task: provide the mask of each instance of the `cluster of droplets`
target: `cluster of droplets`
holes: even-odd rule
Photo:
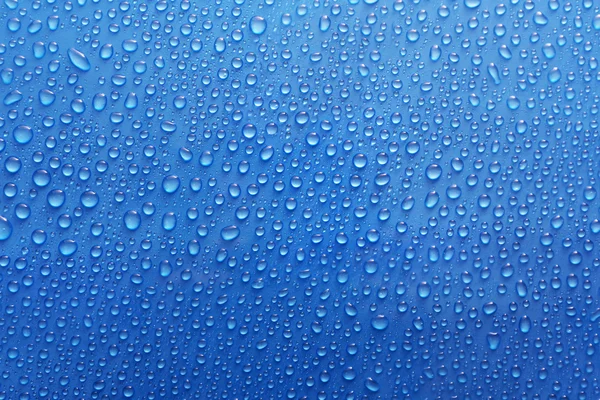
[[[118,2],[2,0],[0,30],[0,212],[0,399],[69,398],[279,398],[296,399],[485,398],[599,398],[600,299],[598,241],[600,231],[598,106],[600,6],[593,1],[509,0],[505,3],[464,0],[443,5],[417,1],[350,0],[278,3],[272,0]]]

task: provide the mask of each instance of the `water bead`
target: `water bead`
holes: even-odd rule
[[[368,162],[367,159],[366,155],[359,153],[360,154],[356,154],[353,159],[353,163],[356,168],[361,169],[366,167]]]
[[[41,245],[45,243],[47,239],[47,235],[45,231],[40,229],[37,229],[32,232],[31,241],[37,245]]]
[[[425,298],[429,297],[431,290],[430,284],[426,282],[422,282],[418,284],[417,293],[419,297],[424,299]]]
[[[108,60],[113,57],[114,51],[112,44],[105,44],[100,47],[99,55],[101,59]]]
[[[596,2],[514,1],[490,4],[477,0],[464,0],[443,5],[416,1],[349,0],[345,2],[301,2],[281,9],[274,0],[207,3],[179,2],[23,2],[4,0],[0,53],[1,115],[0,122],[0,291],[6,298],[0,321],[6,321],[3,371],[11,398],[78,396],[136,398],[436,398],[459,397],[596,398],[595,330],[600,318],[597,286],[599,218],[596,81],[600,19]]]
[[[94,110],[100,112],[104,110],[107,105],[108,101],[107,96],[103,93],[99,93],[95,95],[94,96],[92,102],[92,103]]]
[[[164,178],[162,184],[163,189],[165,192],[170,194],[174,193],[179,189],[180,185],[180,181],[179,177],[174,175],[171,175]]]
[[[176,131],[177,130],[177,126],[175,122],[173,121],[168,120],[166,121],[161,122],[160,127],[163,132],[168,133],[172,133]]]
[[[509,96],[509,98],[507,100],[507,106],[512,110],[516,110],[519,108],[520,104],[520,102],[518,98],[514,96]]]
[[[454,184],[452,184],[447,188],[446,193],[447,197],[450,199],[454,200],[460,198],[462,194],[462,191],[458,185]]]
[[[13,231],[13,227],[11,222],[5,217],[0,215],[0,241],[4,241],[8,240],[11,236]]]
[[[370,378],[367,378],[365,382],[365,386],[369,391],[370,392],[374,393],[379,392],[380,388],[380,384],[375,380],[373,378],[369,377]]]
[[[319,20],[319,28],[321,32],[327,32],[329,29],[331,25],[331,20],[328,15],[322,15]]]
[[[552,83],[556,83],[559,81],[560,81],[562,74],[559,68],[557,67],[553,67],[548,74],[548,80]]]
[[[33,136],[33,130],[31,127],[24,125],[18,125],[13,131],[13,136],[16,142],[20,144],[26,144],[30,142],[32,140]]]
[[[222,37],[217,37],[214,43],[214,48],[217,53],[222,53],[226,50],[227,46],[227,45],[224,38]]]
[[[541,11],[537,11],[534,15],[533,20],[536,25],[543,26],[547,24],[548,24],[548,19]]]
[[[267,22],[265,18],[261,16],[256,16],[252,17],[249,24],[250,26],[250,30],[256,35],[262,35],[266,30],[267,26]]]
[[[39,100],[41,104],[45,106],[49,106],[53,104],[55,100],[55,93],[48,89],[41,89],[39,93]]]
[[[99,197],[96,192],[92,191],[87,191],[83,193],[82,194],[80,198],[81,204],[86,208],[94,208],[99,202]]]
[[[527,334],[531,330],[532,324],[531,319],[527,316],[525,315],[520,318],[519,323],[519,329],[522,333]]]
[[[127,94],[127,95],[124,102],[124,107],[127,109],[135,109],[138,105],[138,100],[137,95],[133,92],[131,92]]]
[[[85,54],[75,48],[71,48],[67,51],[70,62],[77,68],[82,71],[88,71],[91,69],[91,65],[88,59]]]
[[[71,239],[66,239],[62,241],[61,241],[59,245],[59,250],[60,254],[67,257],[73,255],[78,249],[78,243]]]
[[[233,225],[225,227],[221,230],[221,236],[223,240],[227,241],[231,241],[237,238],[240,234],[240,230],[237,226]]]
[[[64,203],[66,199],[66,195],[65,192],[59,189],[55,189],[48,192],[47,199],[47,201],[50,206],[54,208],[60,208]]]
[[[137,211],[133,210],[128,210],[123,217],[123,222],[126,228],[131,231],[134,231],[138,229],[141,223],[141,217],[139,213]]]
[[[437,164],[430,164],[426,169],[425,173],[428,179],[434,181],[438,180],[441,177],[442,173],[442,167]]]
[[[498,333],[494,332],[487,334],[487,340],[490,350],[496,350],[499,348],[501,341],[501,335]]]
[[[167,260],[162,260],[164,261],[161,261],[159,266],[160,276],[165,277],[166,277],[170,276],[173,270],[171,263]]]
[[[344,380],[348,381],[352,381],[355,380],[358,374],[357,373],[352,367],[347,367],[342,374]]]
[[[18,103],[18,102],[22,100],[23,96],[21,92],[17,90],[15,90],[5,95],[3,102],[5,106],[11,106]]]
[[[175,108],[179,109],[183,109],[186,107],[187,103],[185,96],[176,96],[173,101],[173,104]]]
[[[204,167],[209,167],[212,165],[214,158],[211,152],[209,151],[203,151],[201,155],[199,160],[201,165]]]
[[[386,330],[389,325],[389,321],[387,317],[383,315],[379,315],[375,317],[374,317],[371,322],[372,327],[376,330],[379,331]]]
[[[171,231],[174,230],[177,225],[177,217],[175,213],[173,212],[167,212],[163,215],[162,220],[162,225],[163,229],[167,231]]]
[[[15,174],[20,171],[22,164],[21,160],[17,157],[13,156],[9,156],[5,161],[4,165],[7,172],[11,174]]]
[[[127,39],[122,41],[122,46],[123,50],[130,53],[135,52],[138,48],[138,44],[137,40],[133,39]]]

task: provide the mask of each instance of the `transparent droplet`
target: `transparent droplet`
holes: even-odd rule
[[[71,62],[75,67],[82,71],[88,71],[91,69],[91,65],[85,54],[78,50],[74,48],[70,48],[68,51],[68,55]]]

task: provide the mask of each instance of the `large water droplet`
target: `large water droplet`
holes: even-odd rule
[[[13,228],[11,222],[5,217],[0,215],[0,241],[5,241],[11,237],[13,230]]]
[[[91,69],[91,65],[85,54],[78,50],[74,48],[70,48],[68,51],[68,56],[72,64],[76,67],[82,71],[88,71]]]
[[[265,18],[261,16],[255,16],[251,18],[250,23],[250,28],[252,32],[253,33],[257,35],[262,35],[266,30],[267,26],[267,22]]]
[[[240,231],[238,227],[234,225],[229,226],[225,227],[221,230],[221,235],[222,239],[226,241],[230,241],[235,239],[240,235]]]

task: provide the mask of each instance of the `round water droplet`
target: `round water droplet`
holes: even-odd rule
[[[139,213],[134,210],[130,210],[125,213],[125,214],[123,218],[123,222],[124,222],[126,228],[131,231],[134,231],[138,229],[141,223],[141,217]]]
[[[352,381],[356,378],[357,374],[355,370],[351,367],[347,367],[342,374],[344,380],[348,381]]]
[[[94,109],[99,112],[104,110],[108,102],[107,97],[104,93],[98,93],[93,97],[92,104]]]
[[[519,330],[523,333],[527,334],[531,330],[531,326],[532,324],[531,319],[527,316],[522,316],[519,321]]]
[[[170,231],[174,230],[177,224],[177,216],[172,212],[168,212],[163,215],[162,222],[162,226],[166,231]]]
[[[50,191],[47,196],[47,201],[50,206],[54,208],[58,208],[62,206],[64,203],[66,198],[66,194],[62,190],[58,189],[53,189],[55,190]]]
[[[106,44],[102,46],[101,45],[99,54],[101,59],[107,60],[111,58],[112,58],[114,52],[112,44]]]
[[[329,29],[331,25],[331,20],[328,15],[324,15],[320,17],[319,22],[319,28],[321,32],[327,32]]]
[[[383,315],[378,315],[371,320],[371,324],[373,328],[379,331],[385,330],[389,326],[389,322],[388,318]]]
[[[553,67],[548,74],[548,80],[552,83],[556,83],[559,81],[560,81],[562,74],[559,68],[557,67]]]
[[[489,302],[485,304],[484,303],[483,310],[486,315],[491,315],[495,313],[497,309],[497,305],[493,302]]]
[[[437,164],[430,164],[426,169],[426,174],[427,178],[433,181],[437,180],[441,177],[442,173],[442,167]]]
[[[250,29],[253,33],[257,35],[261,35],[266,31],[267,25],[266,19],[261,16],[255,16],[251,18],[250,23]]]
[[[592,21],[592,25],[595,30],[600,30],[600,14],[598,14],[594,16]]]
[[[41,104],[45,106],[49,106],[53,104],[55,100],[55,93],[48,89],[44,89],[39,91],[39,100]]]
[[[212,165],[214,158],[211,152],[209,151],[205,151],[201,154],[200,159],[200,165],[205,166],[203,167],[208,167]]]
[[[426,282],[422,282],[418,284],[417,289],[417,293],[419,297],[424,299],[425,298],[429,297],[429,296],[431,292],[431,286]]]
[[[548,25],[548,19],[541,11],[537,11],[534,15],[533,20],[536,25],[541,26],[545,26],[547,23]]]
[[[99,198],[96,192],[92,191],[87,191],[82,194],[80,199],[82,204],[85,208],[93,208],[98,204],[99,200]]]
[[[33,131],[31,127],[24,125],[18,125],[13,131],[13,136],[16,142],[20,144],[26,144],[30,142],[32,140],[33,136]]]
[[[379,391],[380,389],[380,384],[372,378],[370,378],[370,377],[366,379],[365,384],[366,388],[371,392],[375,393]]]
[[[180,181],[179,177],[174,175],[171,175],[164,178],[162,184],[163,189],[165,192],[170,194],[174,193],[179,189],[180,185]]]
[[[78,248],[78,243],[71,239],[65,239],[60,242],[59,246],[59,250],[62,255],[67,257],[72,255],[76,252]]]
[[[356,168],[361,169],[365,168],[367,165],[368,161],[366,155],[361,153],[357,153],[353,158],[353,163]]]
[[[221,235],[222,239],[226,241],[230,241],[236,239],[240,234],[240,230],[237,226],[233,225],[225,227],[221,230]]]

